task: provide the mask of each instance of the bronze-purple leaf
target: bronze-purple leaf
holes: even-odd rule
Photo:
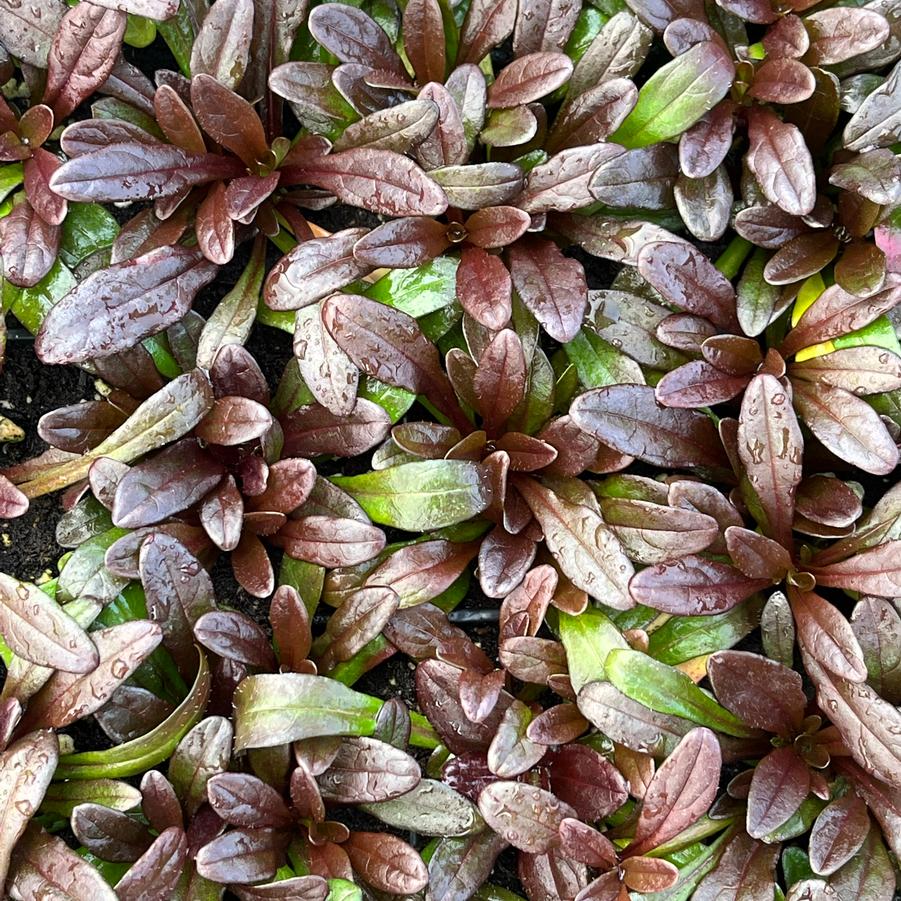
[[[549,792],[538,787],[518,782],[499,781],[484,788],[479,796],[479,809],[489,826],[519,850],[534,854],[546,852],[560,845],[559,828],[564,819],[577,817],[575,810]]]
[[[204,647],[221,656],[251,666],[272,669],[275,665],[275,659],[268,639],[263,629],[246,615],[237,611],[213,610],[201,615],[194,624],[194,633],[198,640]]]
[[[507,708],[514,699],[505,691],[501,692],[499,701],[486,719],[480,723],[474,723],[467,718],[459,702],[457,688],[460,670],[449,664],[436,660],[426,660],[418,665],[415,676],[417,699],[420,707],[451,750],[458,754],[470,751],[483,751],[487,749]]]
[[[578,332],[587,304],[587,285],[583,268],[577,261],[564,256],[555,243],[537,238],[520,239],[507,251],[513,283],[523,302],[552,338],[563,343],[572,340]]]
[[[136,620],[96,631],[91,635],[100,657],[97,667],[85,674],[73,674],[57,671],[30,702],[22,724],[25,730],[39,725],[60,728],[100,709],[120,686],[162,641],[162,631],[158,625],[142,620]]]
[[[790,588],[788,593],[800,644],[818,665],[852,683],[860,683],[866,680],[867,674],[862,651],[849,623],[837,608],[814,592],[802,592]]]
[[[369,232],[354,245],[353,254],[356,260],[370,267],[410,268],[422,265],[442,253],[452,243],[447,236],[448,227],[429,217],[407,217],[387,222]]]
[[[890,433],[877,413],[867,402],[846,390],[826,384],[813,385],[800,380],[794,386],[794,401],[800,414],[813,433],[832,453],[865,471],[877,475],[885,475],[893,471],[899,461],[899,451]]]
[[[719,467],[724,465],[725,459],[712,422],[708,417],[695,411],[664,408],[656,402],[653,387],[626,384],[591,390],[575,399],[569,413],[580,428],[622,453],[637,457],[655,465],[667,468],[700,466]]]
[[[536,52],[523,55],[515,59],[500,72],[488,91],[488,109],[509,108],[536,101],[565,84],[573,72],[573,63],[564,53],[548,52]]]
[[[44,220],[26,199],[16,205],[11,212],[0,220],[0,249],[2,249],[3,277],[15,285],[21,287],[33,287],[49,272],[55,260],[60,238],[60,228]]]
[[[115,901],[118,897],[110,885],[100,874],[99,870],[65,844],[62,839],[47,833],[32,825],[16,846],[15,859],[12,864],[6,890],[10,895],[25,898],[39,897],[43,893],[50,892],[74,901]]]
[[[11,860],[12,853],[30,820],[37,810],[51,781],[59,756],[59,747],[56,735],[50,731],[39,731],[24,735],[0,755],[0,808],[2,812],[3,828],[0,832],[0,883],[5,883]]]
[[[337,416],[324,407],[317,404],[300,407],[282,420],[285,436],[284,453],[303,456],[313,456],[327,454],[350,457],[364,453],[379,444],[390,433],[391,421],[386,411],[377,404],[359,397],[349,415]]]
[[[486,328],[499,330],[508,323],[512,314],[512,284],[510,274],[499,257],[489,254],[480,247],[464,247],[456,274],[456,295],[464,310]]]
[[[48,57],[46,85],[43,98],[44,103],[53,107],[56,121],[61,122],[84,100],[103,84],[114,68],[126,25],[126,14],[88,4],[70,9],[64,17],[57,31]]]
[[[376,527],[351,519],[317,515],[312,515],[290,520],[282,527],[273,541],[283,547],[290,556],[331,568],[355,565],[371,559],[381,552],[385,544],[385,534]]]
[[[491,49],[500,44],[513,32],[517,11],[517,0],[475,0],[468,9],[460,32],[460,43],[456,62],[458,66],[462,64],[478,64]]]
[[[749,139],[750,147],[746,158],[749,168],[756,178],[766,198],[790,214],[802,216],[812,212],[816,199],[816,180],[811,156],[800,131],[795,125],[782,121],[772,112],[764,108],[754,108],[748,110]]]
[[[791,567],[792,561],[789,552],[779,543],[751,530],[740,527],[730,526],[725,533],[726,545],[733,562],[750,579],[768,579],[774,583],[779,583]]]
[[[421,773],[416,760],[404,751],[376,739],[362,737],[344,738],[336,756],[326,772],[318,777],[319,787],[324,800],[342,803],[378,802],[398,797],[415,788],[420,783]]]
[[[433,216],[442,214],[447,207],[448,201],[443,190],[433,181],[410,159],[386,149],[357,148],[329,154],[295,168],[286,169],[283,178],[288,184],[292,181],[311,184],[333,193],[342,201],[382,215],[393,216]]]
[[[737,439],[739,455],[748,477],[751,489],[759,500],[766,520],[762,525],[771,537],[784,546],[790,546],[794,506],[794,495],[802,476],[801,461],[803,450],[803,438],[786,389],[773,375],[761,374],[752,379],[743,398]]]
[[[349,858],[354,869],[364,881],[378,890],[394,895],[409,895],[421,891],[428,883],[428,870],[419,855],[413,847],[395,836],[385,833],[354,831],[342,846]]]
[[[212,777],[207,784],[208,800],[214,811],[229,825],[259,828],[285,828],[291,825],[292,817],[280,795],[270,786],[257,777],[242,773],[222,773]]]
[[[617,609],[627,609],[632,606],[628,583],[634,569],[613,532],[607,528],[600,514],[590,507],[571,502],[531,479],[524,479],[516,484],[543,530],[546,543],[563,571],[574,585]]]
[[[372,69],[389,71],[406,78],[406,72],[388,37],[379,25],[368,15],[360,9],[342,5],[340,7],[328,6],[318,7],[311,12],[308,23],[313,37],[343,63],[360,63]]]
[[[185,509],[202,498],[206,493],[218,484],[224,473],[222,465],[200,448],[194,439],[184,439],[131,468],[118,483],[113,508],[113,521],[121,527],[136,528],[153,524]]]
[[[267,306],[275,310],[299,309],[316,301],[368,274],[370,267],[355,259],[353,252],[354,245],[367,233],[362,227],[339,231],[329,236],[301,242],[277,263],[270,272],[265,283],[264,295]]]
[[[213,5],[204,17],[191,51],[190,70],[192,74],[208,74],[228,88],[235,89],[240,83],[246,70],[253,31],[254,7],[252,0],[222,0]]]
[[[870,821],[865,802],[851,789],[843,796],[832,801],[818,816],[811,829],[809,851],[812,870],[819,875],[827,876],[836,872],[860,850],[870,829]]]
[[[97,649],[83,628],[45,593],[35,586],[0,573],[0,633],[10,649],[22,658],[38,665],[68,672],[86,673],[92,671],[99,661]]]
[[[865,594],[872,594],[884,597],[897,597],[901,583],[901,541],[891,540],[866,549],[848,559],[819,567],[810,567],[820,585],[853,590]]]
[[[690,731],[656,772],[646,792],[632,842],[628,847],[629,856],[641,854],[673,838],[705,814],[717,791],[722,758],[720,748],[714,733],[705,728],[698,728]]]
[[[245,174],[244,165],[237,158],[214,154],[192,155],[175,146],[159,143],[143,144],[137,154],[133,143],[120,141],[79,156],[60,167],[51,178],[50,188],[66,200],[88,202],[93,201],[114,202],[153,199],[181,194],[194,186],[225,178],[237,177]]]
[[[198,873],[205,878],[217,883],[252,883],[269,879],[274,876],[283,857],[283,852],[288,836],[279,831],[267,829],[238,828],[229,831],[213,839],[201,848],[195,859]]]
[[[756,841],[740,830],[728,843],[718,866],[703,878],[694,895],[694,901],[717,901],[725,896],[740,897],[739,892],[749,897],[763,897],[774,883],[774,871],[779,855],[779,845]]]
[[[748,798],[747,821],[747,831],[752,837],[760,839],[784,824],[796,811],[810,790],[810,775],[807,765],[798,755],[792,747],[781,747],[772,751],[758,763],[754,770]]]
[[[398,595],[389,587],[372,586],[363,588],[351,595],[330,618],[326,632],[330,640],[326,655],[329,662],[348,660],[366,644],[380,634],[385,625],[398,608],[399,600]]]
[[[654,242],[643,247],[638,258],[638,268],[641,275],[670,303],[688,312],[708,318],[720,327],[732,327],[735,323],[735,293],[730,283],[701,252],[686,242]]]
[[[890,276],[882,290],[870,296],[863,298],[848,294],[837,284],[826,289],[805,312],[778,349],[783,357],[787,358],[803,348],[826,341],[863,327],[901,303],[901,280]]]
[[[359,295],[333,295],[322,306],[322,319],[327,329],[338,344],[359,367],[369,375],[394,386],[424,394],[454,421],[456,426],[469,430],[469,422],[460,410],[446,376],[441,368],[436,347],[425,337],[414,317]]]
[[[146,826],[124,813],[96,803],[83,803],[77,805],[71,813],[71,827],[77,839],[93,854],[105,860],[117,862],[134,862],[149,848],[154,840]]]
[[[631,578],[629,590],[634,601],[671,614],[699,616],[725,612],[772,583],[770,579],[750,579],[738,569],[727,564],[694,555],[688,555],[678,560],[645,568]]]
[[[442,82],[445,76],[446,63],[445,40],[445,32],[441,8],[437,0],[410,0],[404,8],[403,17],[403,37],[404,49],[419,83]]]
[[[53,364],[81,362],[97,357],[106,357],[127,349],[145,337],[158,333],[179,319],[187,312],[197,292],[214,279],[217,269],[197,251],[178,246],[167,246],[100,271],[88,277],[54,306],[43,321],[36,340],[36,351],[43,362]]]
[[[782,664],[761,656],[742,651],[718,651],[709,659],[708,674],[719,702],[751,726],[782,735],[788,735],[800,728],[807,702],[800,675]]]
[[[163,831],[116,885],[116,894],[120,901],[149,901],[169,897],[175,891],[186,865],[188,852],[188,841],[184,831],[178,827],[171,827]]]
[[[471,543],[458,543],[439,539],[420,542],[398,548],[372,571],[366,578],[366,586],[388,586],[398,595],[401,608],[412,607],[427,602],[449,588],[465,569],[475,552],[476,546]]]

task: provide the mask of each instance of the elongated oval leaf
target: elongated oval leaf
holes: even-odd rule
[[[605,674],[612,684],[629,697],[661,713],[682,717],[712,729],[738,737],[754,736],[755,730],[749,728],[737,717],[719,704],[682,672],[659,662],[639,651],[628,649],[612,649],[608,655],[605,664]]]
[[[410,159],[388,150],[368,148],[357,148],[326,155],[299,167],[285,170],[282,180],[308,183],[332,192],[342,201],[379,214],[391,216],[439,215],[445,211],[448,202],[443,190],[433,181]]]
[[[623,124],[610,138],[625,147],[636,148],[678,136],[696,122],[725,96],[731,85],[734,74],[734,66],[727,53],[719,43],[712,41],[702,41],[656,71],[641,88],[636,105]]]
[[[242,682],[235,694],[235,749],[240,752],[249,748],[269,747],[303,739],[326,735],[368,735],[375,729],[375,718],[382,704],[379,700],[354,691],[335,681],[316,676],[287,673],[276,675],[259,675],[249,677]]]
[[[704,815],[717,792],[721,762],[721,751],[715,735],[706,728],[694,729],[685,736],[666,761],[656,772],[646,792],[633,839],[629,847],[629,855],[636,855],[662,844],[677,835]]]
[[[580,428],[622,453],[637,457],[660,467],[722,466],[725,461],[713,424],[709,418],[695,411],[664,408],[656,402],[653,388],[639,385],[616,385],[586,392],[578,397],[571,406],[570,415]]]
[[[0,634],[9,647],[22,658],[38,665],[67,672],[86,673],[94,669],[99,660],[97,649],[85,631],[53,600],[35,586],[0,573]]]
[[[628,585],[634,569],[614,534],[606,527],[601,516],[589,507],[569,502],[531,479],[524,479],[516,484],[542,528],[548,547],[563,571],[574,584],[608,606],[623,610],[632,606]]]
[[[175,146],[155,143],[142,146],[136,154],[133,143],[112,143],[96,151],[82,155],[64,164],[52,176],[49,187],[66,200],[87,202],[94,201],[116,202],[178,195],[197,185],[245,174],[240,160],[215,154],[191,155]]]
[[[44,362],[53,364],[81,362],[97,357],[107,357],[127,349],[143,338],[160,332],[178,320],[188,311],[196,293],[213,279],[217,270],[196,251],[177,246],[167,246],[103,270],[89,277],[52,308],[43,322],[36,341],[36,352]],[[85,321],[90,323],[88,329],[82,328]]]
[[[40,731],[25,735],[0,755],[0,816],[4,826],[0,833],[0,881],[5,882],[13,850],[31,818],[37,810],[53,775],[59,757],[59,748],[56,736],[51,731]]]
[[[478,464],[467,461],[437,460],[404,464],[356,476],[334,476],[331,481],[350,494],[375,522],[411,531],[422,531],[449,526],[474,517],[486,509],[490,501],[490,491],[486,471]]]
[[[163,636],[159,625],[138,619],[91,633],[100,658],[97,667],[85,674],[57,672],[30,702],[23,726],[39,724],[59,728],[98,710],[159,644]]]
[[[538,787],[516,782],[499,781],[484,788],[479,797],[479,810],[489,825],[515,847],[528,853],[544,853],[560,844],[559,827],[565,818],[577,816],[575,810],[549,792]]]
[[[802,476],[803,439],[787,391],[773,375],[761,374],[752,379],[743,398],[737,437],[739,457],[745,468],[752,490],[759,501],[766,520],[761,524],[772,538],[784,546],[791,547],[791,533],[794,510],[794,496]]]

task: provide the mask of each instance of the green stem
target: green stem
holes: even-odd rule
[[[734,279],[744,262],[753,249],[753,245],[748,241],[740,236],[735,236],[714,264],[718,270],[730,280]]]
[[[410,745],[414,747],[433,750],[441,744],[441,739],[424,716],[418,713],[411,711],[411,726]]]

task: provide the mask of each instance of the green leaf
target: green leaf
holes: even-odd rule
[[[697,121],[728,93],[734,74],[734,67],[725,50],[713,42],[700,42],[656,71],[641,88],[637,104],[621,126],[608,140],[630,148],[637,148],[677,137]]]
[[[90,780],[56,783],[51,784],[45,795],[40,808],[40,812],[57,814],[66,818],[70,817],[75,806],[84,803],[95,803],[119,811],[129,811],[139,806],[141,802],[141,791],[124,781],[99,778]]]
[[[181,3],[176,15],[169,20],[157,23],[157,30],[167,44],[178,64],[183,74],[187,77],[191,77],[190,64],[191,52],[195,36],[190,17],[189,3]]]
[[[584,5],[580,13],[575,26],[566,44],[565,52],[575,64],[582,58],[609,18],[593,6]]]
[[[118,778],[140,774],[169,758],[183,737],[201,718],[209,696],[211,681],[209,668],[204,654],[200,653],[198,672],[191,690],[179,706],[159,725],[149,732],[138,738],[106,750],[80,752],[62,756],[54,776],[56,780],[75,779]]]
[[[456,295],[456,272],[459,260],[451,256],[441,256],[419,267],[408,269],[393,269],[363,292],[365,296],[405,312],[414,317],[420,317],[448,306],[454,302]]]
[[[131,862],[120,863],[105,861],[89,852],[85,847],[80,847],[75,851],[97,870],[106,882],[113,886],[120,881],[132,866]]]
[[[204,325],[199,338],[196,359],[197,365],[207,369],[211,368],[219,349],[230,344],[244,344],[250,333],[259,303],[265,268],[265,244],[259,239],[255,242],[252,255],[234,287],[223,297]]]
[[[124,43],[136,48],[143,48],[148,46],[155,40],[157,32],[156,22],[145,17],[128,14],[127,19],[127,25],[123,39]]]
[[[115,598],[128,582],[128,579],[112,575],[107,570],[104,563],[106,551],[114,542],[129,533],[127,529],[114,527],[88,540],[77,547],[61,570],[58,583],[60,599],[64,601],[79,598],[90,598],[105,603]]]
[[[564,350],[575,369],[583,386],[587,388],[596,388],[625,383],[645,384],[644,376],[639,365],[599,336],[584,328],[573,340],[564,345]]]
[[[713,843],[703,847],[703,851],[685,865],[679,865],[679,876],[675,884],[669,888],[661,891],[642,895],[643,901],[689,901],[703,878],[708,873],[716,866],[726,845],[732,836],[732,831],[727,831]]]
[[[128,103],[112,97],[104,97],[93,103],[91,107],[93,118],[100,119],[122,119],[141,128],[159,140],[165,140],[164,135],[152,117]]]
[[[416,395],[412,392],[383,383],[365,374],[359,383],[358,396],[371,401],[382,407],[388,414],[392,423],[396,423],[412,406],[416,399]]]
[[[71,270],[58,258],[47,274],[32,288],[19,288],[7,281],[3,281],[3,309],[11,311],[25,328],[33,334],[37,332],[44,318],[51,307],[76,286],[77,282]]]
[[[72,268],[92,254],[112,245],[119,231],[119,227],[114,217],[101,206],[93,203],[71,203],[68,208],[68,212],[62,226],[60,246],[60,257],[65,264]]]
[[[815,819],[825,807],[827,802],[813,795],[809,795],[794,814],[783,824],[771,833],[765,836],[763,840],[768,844],[774,844],[792,839],[803,835],[809,831]]]
[[[383,702],[379,699],[357,692],[332,679],[304,674],[284,673],[251,676],[243,680],[234,695],[235,724],[235,751],[240,752],[250,748],[269,747],[307,738],[331,735],[370,736],[375,729],[377,716]]]
[[[756,733],[695,684],[689,676],[639,651],[613,649],[606,658],[605,670],[608,679],[618,689],[630,698],[657,712],[678,716],[720,732],[737,737],[751,737]]]
[[[424,531],[453,525],[478,515],[486,509],[490,500],[490,491],[484,470],[480,465],[469,461],[445,460],[431,460],[405,464],[356,476],[335,476],[330,480],[353,496],[374,522],[410,531]]]
[[[786,884],[791,886],[806,879],[812,879],[817,878],[810,865],[809,857],[803,849],[796,847],[788,847],[783,850],[781,862]]]
[[[336,878],[328,880],[329,893],[325,901],[362,901],[363,896],[361,889],[353,883],[343,879]]]
[[[282,558],[279,572],[278,585],[290,585],[297,591],[311,618],[315,611],[320,599],[324,583],[325,573],[325,568],[319,565],[295,559],[285,554]]]
[[[649,643],[648,654],[663,663],[674,665],[701,655],[733,647],[759,625],[763,599],[758,595],[724,613],[707,616],[673,616],[663,626],[651,633]]]
[[[472,897],[473,901],[524,901],[521,895],[516,894],[509,890],[496,885],[486,884],[481,887]]]
[[[576,695],[584,685],[593,681],[605,680],[605,662],[610,651],[619,648],[624,649],[629,646],[616,626],[601,610],[590,607],[577,617],[561,611],[558,615],[558,633],[566,651],[570,678]]]
[[[23,182],[23,163],[19,162],[0,166],[0,201],[2,201],[16,188]]]

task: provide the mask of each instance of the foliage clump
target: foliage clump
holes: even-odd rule
[[[44,412],[37,429],[48,450],[0,470],[0,518],[31,516],[30,500],[61,490],[59,573],[31,581],[0,572],[0,646],[5,672],[0,709],[0,886],[11,899],[349,899],[652,901],[892,900],[901,852],[901,381],[901,12],[895,2],[556,0],[297,2],[286,0],[0,0],[1,357],[9,321],[43,365],[78,365],[96,380],[93,398]]]

